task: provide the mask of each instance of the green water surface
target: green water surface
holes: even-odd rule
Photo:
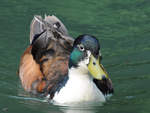
[[[150,41],[150,0],[0,0],[0,113],[149,113],[150,111]],[[18,68],[20,57],[23,52],[29,43],[29,39],[30,23],[34,15],[43,15],[46,14],[55,15],[61,19],[68,29],[71,36],[76,37],[81,34],[86,33],[94,35],[98,38],[101,44],[101,50],[103,57],[103,64],[112,79],[115,91],[114,95],[103,105],[96,104],[90,105],[82,105],[75,107],[53,105],[41,99],[28,94],[24,91],[20,85],[19,79],[16,73]]]

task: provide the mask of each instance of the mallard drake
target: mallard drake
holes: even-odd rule
[[[105,95],[113,93],[113,89],[111,79],[109,78],[107,73],[103,67],[101,63],[102,57],[100,51],[100,45],[98,40],[94,36],[85,34],[78,36],[75,40],[69,36],[66,28],[63,24],[57,17],[53,16],[45,16],[45,20],[40,16],[35,16],[31,24],[30,40],[30,44],[25,51],[21,58],[19,69],[19,75],[23,88],[27,91],[36,94],[41,94],[48,97],[52,100],[58,103],[86,102],[87,101],[98,101],[105,102]]]

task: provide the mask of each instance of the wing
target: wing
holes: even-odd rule
[[[36,89],[38,92],[42,92],[42,89],[39,88],[44,87],[45,87],[46,83],[43,79],[44,75],[43,77],[43,74],[40,69],[40,65],[37,63],[36,62],[33,58],[32,53],[31,55],[32,46],[29,46],[25,51],[21,58],[19,69],[19,75],[22,85],[26,91],[30,92],[32,92],[30,91],[35,92]],[[38,82],[36,87],[34,86],[33,88],[33,83],[37,82],[36,81]]]
[[[63,81],[63,79],[66,79],[65,75],[67,75],[68,71],[68,63],[69,55],[71,51],[73,43],[73,38],[69,37],[67,30],[60,20],[58,19],[54,16],[46,16],[44,21],[41,16],[35,16],[31,23],[30,42],[31,45],[27,48],[21,58],[19,70],[19,75],[22,85],[26,91],[36,93],[45,93],[45,94],[49,93],[53,94],[60,86],[61,81]]]

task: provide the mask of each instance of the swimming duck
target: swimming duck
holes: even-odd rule
[[[19,75],[23,88],[27,91],[36,94],[41,94],[45,96],[58,103],[69,103],[80,102],[95,101],[99,101],[104,102],[106,94],[113,94],[113,89],[111,79],[109,78],[107,73],[101,63],[102,57],[100,51],[100,45],[98,40],[94,36],[86,34],[78,36],[75,40],[69,36],[66,28],[63,24],[57,17],[53,16],[45,16],[45,20],[40,16],[35,16],[31,24],[30,40],[30,44],[25,51],[21,58],[19,69]]]

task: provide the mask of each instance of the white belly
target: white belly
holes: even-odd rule
[[[77,75],[71,74],[73,75],[69,75],[69,78],[66,84],[60,91],[55,93],[53,100],[58,103],[72,103],[88,101],[98,101],[103,102],[105,101],[105,97],[104,96],[96,86],[92,79],[93,78],[89,75]]]

